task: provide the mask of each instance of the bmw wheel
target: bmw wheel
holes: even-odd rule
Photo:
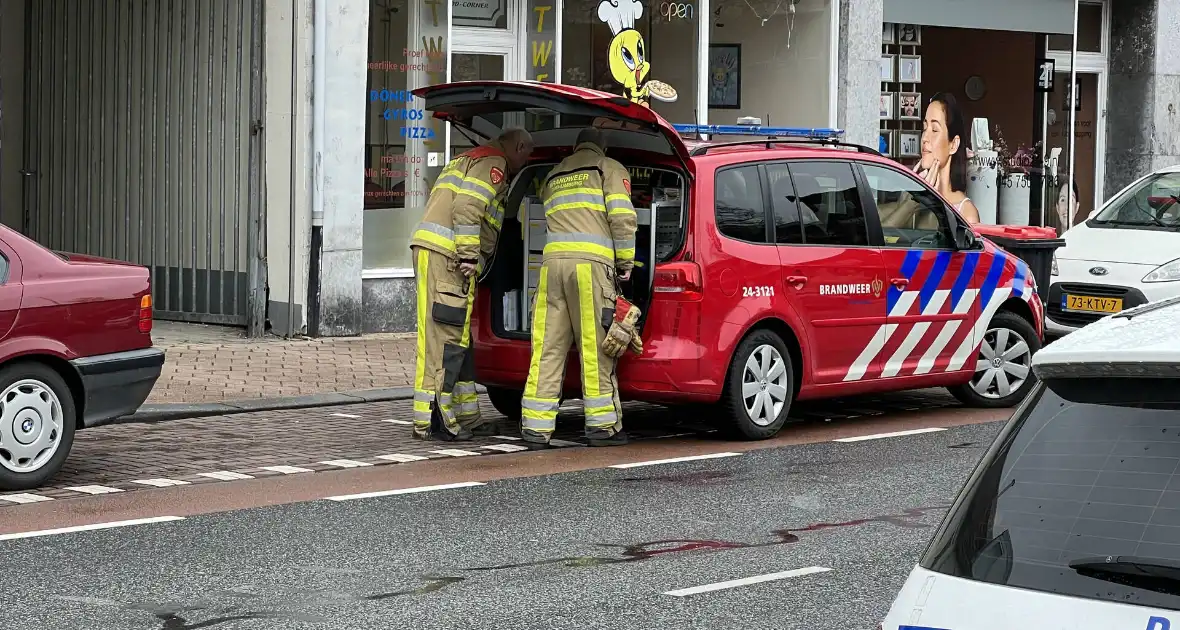
[[[789,410],[794,398],[794,374],[790,355],[781,338],[769,330],[759,329],[752,332],[739,344],[731,364],[720,408],[729,416],[728,428],[742,438],[755,440],[773,437],[787,421]]]
[[[1014,406],[1022,400],[1034,386],[1036,380],[1031,368],[1031,358],[1041,347],[1041,342],[1031,324],[1015,313],[1005,311],[996,314],[988,326],[977,355],[971,380],[966,384],[950,388],[951,393],[961,401],[971,406],[997,408]]]
[[[26,490],[41,486],[61,469],[72,447],[76,418],[75,405],[71,392],[60,375],[48,366],[38,363],[19,363],[0,369],[0,490]]]

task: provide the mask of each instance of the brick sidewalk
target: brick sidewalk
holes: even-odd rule
[[[162,375],[146,403],[209,403],[408,386],[412,384],[414,364],[414,337],[406,334],[374,334],[361,337],[306,340],[286,340],[275,338],[252,340],[242,338],[236,329],[157,321],[152,335],[155,343],[167,352]]]

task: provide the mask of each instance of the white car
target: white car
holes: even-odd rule
[[[1180,165],[1158,171],[1139,179],[1113,197],[1087,219],[1062,235],[1066,244],[1055,252],[1046,306],[1046,334],[1060,336],[1072,332],[1109,314],[1138,305],[1180,295]]]
[[[1180,297],[1129,309],[1090,325],[1044,348],[1031,359],[1038,383],[999,434],[969,478],[898,595],[881,627],[885,630],[1020,630],[1044,628],[1078,630],[1180,630],[1180,333]]]

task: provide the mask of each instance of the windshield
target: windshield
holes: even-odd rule
[[[1167,228],[1171,229],[1180,228],[1180,173],[1162,173],[1151,176],[1125,192],[1110,203],[1092,219],[1092,223],[1099,225]]]
[[[1091,390],[1089,402],[1072,402],[1060,395],[1067,387],[1039,385],[1030,398],[1025,411],[1012,419],[972,477],[921,562],[926,569],[962,578],[1086,598],[1180,610],[1180,580],[1172,579],[1161,589],[1157,574],[1151,582],[1133,579],[1123,571],[1093,571],[1093,559],[1123,556],[1161,568],[1180,563],[1180,389],[1173,380],[1163,386],[1153,382],[1152,391],[1129,384],[1147,381],[1125,381],[1096,397],[1091,382],[1078,388]]]

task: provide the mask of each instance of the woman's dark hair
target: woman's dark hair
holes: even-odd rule
[[[944,110],[946,119],[945,129],[948,136],[948,142],[953,140],[957,136],[960,140],[958,148],[951,157],[950,172],[950,182],[952,190],[958,192],[965,191],[967,183],[967,153],[969,141],[966,131],[966,124],[961,110],[953,94],[945,92],[938,92],[928,101],[928,106],[936,102],[941,104]]]
[[[1076,178],[1071,179],[1072,186],[1073,200],[1077,204],[1080,194]],[[1064,188],[1065,184],[1064,178],[1060,178],[1060,183],[1057,189],[1059,195],[1061,188]]]

